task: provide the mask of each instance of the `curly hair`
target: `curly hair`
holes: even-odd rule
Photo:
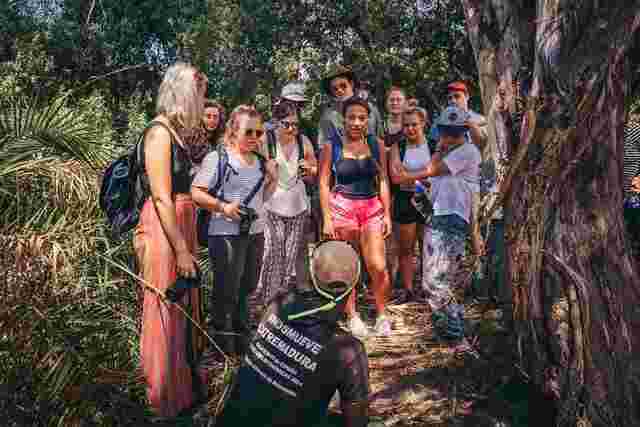
[[[368,101],[360,97],[356,96],[353,96],[349,98],[343,103],[342,114],[344,116],[346,116],[347,110],[351,107],[357,105],[362,107],[366,109],[368,115],[370,112],[370,107]]]

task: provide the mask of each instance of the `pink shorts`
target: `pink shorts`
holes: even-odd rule
[[[329,203],[330,211],[335,231],[339,233],[342,232],[359,232],[370,231],[383,233],[384,225],[384,208],[378,196],[367,199],[350,199],[336,193],[331,193]]]

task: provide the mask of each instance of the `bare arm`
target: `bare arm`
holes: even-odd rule
[[[432,156],[430,161],[425,168],[421,171],[415,173],[411,173],[406,175],[408,180],[412,182],[416,180],[421,180],[430,177],[446,175],[451,174],[446,164],[443,160],[443,156],[441,152],[436,151]]]
[[[164,232],[176,255],[178,273],[188,277],[195,275],[195,266],[191,250],[188,246],[185,237],[179,229],[177,223],[176,206],[172,196],[171,157],[171,137],[166,129],[156,126],[149,130],[144,140],[145,168],[149,178],[151,197]]]
[[[304,137],[304,146],[303,144],[304,152],[304,161],[306,166],[305,168],[307,172],[305,177],[305,181],[310,182],[314,182],[319,172],[318,162],[312,145],[308,138]]]
[[[333,231],[329,205],[330,189],[330,184],[332,172],[331,168],[332,152],[332,148],[331,144],[324,144],[322,148],[320,156],[319,177],[319,187],[320,203],[322,212],[325,231]]]
[[[380,182],[380,196],[384,209],[385,214],[389,219],[391,216],[391,205],[390,200],[391,200],[389,183],[388,178],[387,162],[386,157],[386,153],[384,145],[384,141],[382,139],[378,139],[379,150],[380,154],[380,161],[381,173],[379,174]]]

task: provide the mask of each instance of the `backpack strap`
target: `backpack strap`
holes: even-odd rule
[[[137,203],[141,208],[151,191],[148,177],[145,171],[144,141],[147,134],[153,127],[158,126],[162,127],[169,133],[171,146],[170,149],[171,156],[170,160],[171,164],[171,169],[173,170],[175,146],[174,148],[175,139],[173,131],[164,123],[157,120],[149,122],[141,134],[133,149],[133,156],[129,158],[129,163],[133,173],[132,174],[132,178],[139,181],[140,189],[143,193]],[[173,181],[173,174],[171,173],[171,177]]]
[[[304,160],[304,143],[302,134],[299,131],[297,135],[298,155],[298,160],[300,161]]]
[[[367,142],[372,155],[376,162],[380,163],[380,153],[378,141],[377,137],[373,135],[368,135],[367,138]]]
[[[267,142],[268,154],[270,159],[275,159],[277,155],[277,144],[275,131],[274,129],[270,129],[266,131],[267,138]]]
[[[209,187],[208,192],[211,196],[218,198],[224,198],[223,184],[227,171],[229,160],[228,154],[223,144],[219,144],[216,149],[218,156],[217,174],[216,181]]]
[[[243,201],[243,205],[246,206],[251,202],[260,189],[265,179],[266,165],[266,159],[260,154],[254,151],[254,154],[258,157],[259,165],[261,173],[261,176],[256,184],[249,194],[245,198]]]
[[[405,157],[407,149],[407,142],[406,138],[402,138],[398,143],[399,154],[400,158],[400,162],[402,163]]]

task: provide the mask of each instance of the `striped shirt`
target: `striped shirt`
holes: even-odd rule
[[[228,151],[229,161],[221,189],[224,193],[224,199],[228,202],[242,202],[253,189],[262,175],[260,168],[260,162],[256,159],[252,166],[244,166],[232,151]],[[194,186],[207,188],[217,181],[218,173],[218,151],[213,151],[204,158],[202,165],[193,182]],[[208,231],[210,235],[239,235],[239,223],[226,218],[222,213],[212,213]],[[263,195],[264,183],[247,206],[254,209],[261,217],[252,224],[250,234],[263,233]]]
[[[624,182],[623,180],[625,197],[630,195],[631,181],[634,177],[640,174],[640,120],[631,120],[625,125],[624,134],[624,159],[623,166]]]

